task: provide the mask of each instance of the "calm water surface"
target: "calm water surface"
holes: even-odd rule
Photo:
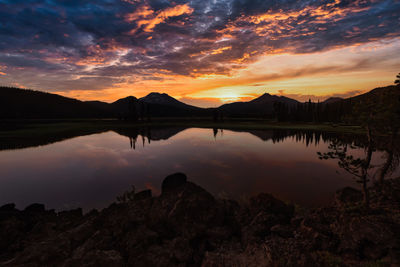
[[[15,202],[20,209],[33,202],[45,203],[48,208],[62,209],[82,207],[86,210],[93,208],[102,208],[114,201],[116,197],[134,185],[138,190],[150,188],[155,194],[159,193],[161,182],[166,175],[176,172],[185,172],[189,179],[203,187],[216,196],[239,199],[262,192],[270,193],[279,198],[310,206],[315,206],[327,204],[336,190],[345,186],[356,186],[351,177],[337,167],[337,163],[333,161],[322,161],[318,159],[317,151],[327,152],[329,141],[317,141],[293,135],[278,137],[271,131],[244,132],[222,131],[192,128],[184,130],[173,129],[154,131],[150,134],[132,135],[110,131],[98,134],[77,137],[48,145],[21,149],[0,151],[0,204]]]

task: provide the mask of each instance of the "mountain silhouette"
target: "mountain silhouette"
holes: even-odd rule
[[[166,117],[199,116],[210,116],[210,110],[192,106],[183,103],[173,98],[166,94],[152,93],[143,98],[139,99],[133,96],[129,96],[110,103],[98,101],[83,101],[54,94],[45,92],[9,87],[0,87],[0,119],[44,119],[85,118],[117,118],[126,117],[126,114],[130,113],[133,105],[133,109],[139,113],[145,110],[147,116]]]
[[[109,116],[108,111],[96,103],[90,103],[54,94],[31,90],[8,87],[0,87],[0,118],[4,119],[23,118],[29,119],[44,118],[100,118]]]
[[[338,102],[342,100],[343,100],[343,98],[337,97],[331,97],[327,99],[320,103],[326,104],[330,104]]]
[[[165,93],[152,92],[146,96],[138,99],[139,103],[145,103],[148,107],[148,111],[151,116],[160,117],[170,116],[171,117],[196,116],[210,116],[211,112],[209,109],[206,109],[197,107],[183,103]]]
[[[274,103],[281,103],[285,104],[289,107],[293,107],[300,103],[296,100],[287,97],[281,96],[271,95],[266,93],[261,96],[257,98],[247,102],[238,102],[226,104],[222,105],[219,109],[223,111],[226,115],[231,116],[269,116],[273,114],[274,107]]]
[[[186,104],[182,102],[181,102],[165,93],[161,93],[153,92],[146,96],[139,99],[141,101],[151,104],[157,104],[175,107],[177,108],[190,109],[196,110],[201,109],[201,108]]]
[[[108,103],[99,101],[83,101],[54,94],[32,90],[9,87],[0,87],[0,119],[53,119],[76,118],[122,118],[127,114],[132,113],[132,111],[154,117],[191,117],[195,116],[212,117],[217,109],[224,117],[240,117],[244,118],[249,117],[272,117],[274,112],[274,106],[278,103],[288,109],[291,109],[305,104],[284,96],[277,96],[266,93],[259,97],[247,102],[238,102],[225,104],[217,108],[202,108],[186,104],[164,93],[153,92],[144,97],[138,99],[132,95],[118,100],[112,103]],[[394,86],[386,86],[388,87],[377,88],[364,94],[344,99],[336,97],[331,97],[321,103],[326,106],[325,111],[329,113],[337,113],[338,111],[346,113],[351,112],[353,103],[367,99],[372,99],[391,92],[398,88]]]

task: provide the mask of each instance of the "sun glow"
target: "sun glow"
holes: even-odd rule
[[[287,53],[261,56],[253,63],[245,64],[239,69],[234,71],[229,75],[200,75],[196,77],[177,75],[166,72],[157,76],[161,79],[136,80],[132,82],[126,76],[126,82],[122,82],[110,88],[99,91],[84,90],[60,92],[65,95],[85,100],[97,99],[110,102],[127,95],[133,95],[137,97],[142,97],[153,91],[164,92],[179,99],[199,99],[198,103],[204,107],[217,106],[223,103],[238,101],[247,101],[267,92],[271,94],[284,95],[303,101],[309,98],[316,100],[322,100],[332,96],[346,97],[355,95],[380,86],[391,84],[394,76],[400,67],[399,61],[390,55],[400,54],[400,39],[394,39],[384,42],[374,42],[369,44],[338,48],[324,52],[303,54],[296,55]]]
[[[225,102],[248,100],[266,92],[288,96],[300,100],[308,98],[323,99],[332,96],[348,96],[393,83],[393,78],[400,69],[400,31],[398,15],[400,8],[398,1],[331,0],[302,3],[295,1],[273,2],[261,1],[255,5],[242,1],[179,1],[105,0],[91,4],[87,1],[66,1],[40,1],[33,6],[22,1],[6,1],[5,16],[9,30],[2,37],[0,48],[0,82],[4,85],[19,85],[37,90],[59,93],[84,100],[99,100],[111,102],[128,95],[141,97],[151,92],[163,92],[182,100],[202,106],[217,106]]]

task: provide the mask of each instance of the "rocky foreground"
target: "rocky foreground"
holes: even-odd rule
[[[99,212],[93,211],[83,215],[81,209],[56,213],[39,204],[30,205],[22,211],[15,209],[15,205],[10,204],[0,207],[0,266],[227,266],[400,266],[400,179],[390,180],[383,186],[383,194],[372,188],[372,207],[367,212],[360,204],[361,194],[357,190],[346,188],[338,192],[331,207],[321,208],[308,211],[284,203],[268,194],[261,194],[244,203],[227,200],[217,199],[200,187],[187,181],[185,174],[174,174],[163,180],[161,196],[151,197],[151,191],[144,191],[121,198],[119,203],[115,203]]]

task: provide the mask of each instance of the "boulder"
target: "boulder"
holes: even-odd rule
[[[43,204],[36,203],[32,204],[28,206],[24,209],[24,212],[45,212],[45,205]]]
[[[278,225],[280,224],[273,226],[270,230],[272,234],[285,238],[288,238],[293,237],[293,230],[290,226],[286,225]]]
[[[345,217],[335,223],[335,229],[338,233],[340,240],[339,250],[341,253],[355,255],[360,259],[377,260],[388,255],[389,252],[398,248],[398,228],[393,229],[391,225],[387,223],[386,219],[381,218],[378,216],[358,216],[356,217]]]
[[[141,200],[148,199],[152,197],[152,191],[150,190],[144,190],[140,192],[139,192],[134,195],[134,200]]]
[[[58,212],[58,216],[68,218],[70,219],[82,217],[83,215],[83,213],[82,208],[78,208],[74,209],[65,211]]]
[[[337,191],[335,194],[334,200],[336,205],[340,207],[347,205],[350,203],[352,203],[357,202],[362,200],[362,193],[358,190],[355,189],[351,187],[346,187],[342,189]]]
[[[165,178],[162,183],[162,194],[172,191],[173,191],[178,188],[185,184],[187,182],[187,178],[185,174],[181,173],[176,173],[171,175],[170,175]]]
[[[6,204],[0,207],[0,212],[5,212],[16,211],[15,204],[13,203],[10,203]]]
[[[173,225],[181,229],[184,225],[191,225],[192,228],[196,225],[206,228],[208,224],[212,224],[221,219],[219,215],[220,215],[217,209],[218,204],[214,197],[204,189],[190,182],[186,182],[180,186],[175,187],[175,190],[171,189],[174,187],[169,187],[171,191],[165,190],[168,192],[174,192],[174,194],[164,194],[164,188],[163,193],[154,203],[151,208],[150,216],[152,217],[154,221],[162,221],[166,220]]]
[[[275,198],[269,194],[263,193],[251,198],[249,203],[250,209],[251,214],[255,215],[261,212],[267,213],[269,214],[273,214],[279,217],[282,223],[289,223],[291,218],[293,217],[294,211],[294,206],[285,204],[284,202]]]
[[[124,266],[124,262],[122,257],[120,253],[118,251],[114,250],[92,250],[94,251],[90,251],[81,258],[79,259],[70,259],[63,265],[66,266],[79,266],[92,267],[103,266],[114,267]]]

